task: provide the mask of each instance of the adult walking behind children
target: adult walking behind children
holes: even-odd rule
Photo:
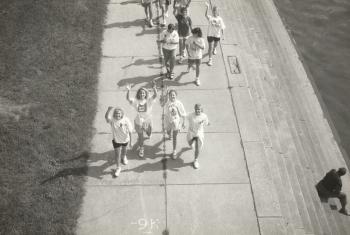
[[[328,200],[328,198],[337,198],[339,199],[341,204],[341,208],[339,212],[346,215],[350,215],[349,214],[346,208],[347,201],[347,197],[345,193],[341,192],[342,186],[342,182],[340,177],[346,174],[346,168],[339,168],[337,172],[335,169],[330,170],[325,176],[316,186],[316,188],[320,197],[320,198]]]
[[[120,162],[125,165],[129,162],[126,155],[127,149],[127,145],[131,146],[131,141],[132,125],[129,119],[124,115],[124,111],[118,107],[114,108],[109,106],[105,116],[106,121],[111,125],[112,134],[113,138],[112,142],[114,149],[116,161],[116,169],[114,173],[114,177],[118,177],[121,171]]]
[[[186,41],[186,46],[188,53],[188,65],[187,72],[189,72],[194,63],[196,66],[196,74],[195,83],[198,87],[200,85],[200,81],[199,77],[200,73],[200,68],[201,60],[203,55],[203,51],[205,48],[205,42],[203,38],[202,37],[202,33],[201,29],[199,27],[192,29],[192,36],[189,37]]]
[[[187,116],[188,122],[189,122],[189,126],[187,136],[187,140],[192,149],[194,148],[195,152],[193,166],[195,169],[199,169],[199,164],[198,159],[200,151],[202,148],[204,144],[204,126],[205,126],[209,125],[209,121],[207,116],[203,111],[201,104],[196,104],[194,107],[195,111]]]
[[[147,22],[151,28],[152,27],[154,26],[152,18],[153,18],[152,5],[152,0],[141,0],[141,5],[143,6],[145,13],[146,17],[145,22],[146,20],[146,24]]]
[[[168,29],[163,31],[160,35],[160,40],[156,41],[162,43],[162,49],[164,57],[164,63],[166,67],[167,72],[166,77],[172,79],[174,78],[174,74],[173,71],[175,64],[176,49],[179,42],[179,36],[173,24],[168,24]]]
[[[158,3],[161,9],[161,16],[162,22],[160,22],[160,25],[161,27],[165,27],[166,23],[166,19],[169,15],[168,14],[168,9],[171,2],[171,0],[158,0]]]
[[[149,98],[150,94],[145,88],[139,88],[136,94],[136,98],[130,98],[130,91],[131,87],[129,84],[127,87],[127,93],[126,97],[129,102],[136,110],[137,114],[134,120],[135,130],[138,135],[139,153],[139,157],[144,158],[144,131],[148,137],[151,137],[152,131],[152,115],[151,115],[153,103],[154,103],[157,97],[157,91],[155,82],[153,82],[153,96]]]
[[[223,19],[219,16],[219,12],[217,7],[215,5],[212,10],[214,16],[208,15],[209,5],[210,4],[206,3],[207,9],[206,7],[205,15],[209,23],[208,30],[207,41],[208,39],[208,50],[209,58],[208,65],[210,66],[213,64],[212,55],[217,53],[217,45],[221,38],[223,39],[225,26]]]
[[[191,31],[192,31],[192,21],[190,17],[188,16],[188,12],[187,8],[181,8],[180,10],[180,14],[176,14],[175,17],[177,20],[178,24],[179,44],[179,52],[180,56],[179,60],[179,64],[182,64],[183,60],[185,57],[185,50],[186,46],[185,43],[189,36]]]
[[[186,113],[186,112],[182,103],[182,102],[177,99],[177,92],[172,89],[166,92],[168,93],[165,96],[165,100],[164,98],[163,103],[165,107],[165,113],[164,120],[165,130],[173,141],[173,149],[172,158],[175,159],[177,158],[177,149],[176,151],[177,143],[177,136],[181,129],[182,128],[184,128]]]

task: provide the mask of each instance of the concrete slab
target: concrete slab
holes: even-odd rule
[[[258,124],[254,106],[251,97],[247,88],[239,87],[233,87],[233,97],[239,126],[243,141],[260,141],[260,136]]]
[[[83,207],[76,231],[78,235],[94,235],[98,234],[109,235],[120,235],[153,234],[160,234],[164,231],[166,222],[165,215],[165,195],[163,187],[154,186],[140,187],[142,186],[128,187],[119,186],[121,187],[90,187],[84,198],[84,204],[89,206]]]
[[[136,116],[136,110],[130,105],[126,99],[126,91],[119,91],[115,92],[109,91],[104,92],[100,92],[97,111],[94,122],[95,127],[97,132],[106,133],[110,133],[110,126],[106,123],[105,118],[105,113],[110,105],[114,107],[118,106],[124,108],[125,114],[130,120],[133,123]],[[153,132],[162,132],[162,109],[159,103],[159,99],[158,97],[152,108],[153,122]],[[130,92],[131,97],[135,97],[136,92]]]
[[[250,235],[259,234],[257,222],[255,215],[250,188],[250,185],[178,185],[174,186],[167,186],[168,224],[169,234],[200,234],[204,235],[221,234],[231,234]]]
[[[253,191],[255,200],[257,213],[259,217],[268,216],[281,216],[281,211],[276,190],[273,184],[272,177],[278,177],[276,176],[272,176],[269,171],[269,168],[266,162],[266,157],[264,153],[264,148],[263,143],[251,142],[243,142],[245,150],[249,173]]]
[[[271,218],[267,217],[265,218],[259,218],[259,223],[261,231],[261,235],[286,235],[287,233],[286,226],[287,226],[283,218]]]
[[[137,142],[136,134],[132,136],[133,148],[127,152],[129,162],[127,166],[122,165],[122,172],[118,178],[114,178],[112,174],[116,167],[115,162],[115,157],[112,142],[112,135],[103,133],[101,134],[96,134],[92,141],[92,151],[88,160],[88,168],[86,185],[102,185],[106,186],[117,185],[128,185],[143,184],[147,185],[152,184],[156,184],[160,185],[164,183],[163,172],[164,174],[162,160],[164,155],[163,146],[163,136],[160,134],[153,134],[151,140],[147,140],[145,143],[145,158],[141,160],[138,156],[136,140]]]
[[[249,181],[242,149],[240,142],[239,134],[225,133],[217,133],[213,134],[207,133],[205,136],[205,144],[199,157],[200,169],[196,170],[191,166],[194,159],[194,150],[189,149],[186,139],[186,134],[184,132],[178,136],[178,159],[174,160],[170,159],[167,160],[167,184],[180,184],[215,183],[249,183]],[[172,141],[167,140],[166,151],[169,156],[172,152]]]

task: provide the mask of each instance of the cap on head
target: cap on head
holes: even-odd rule
[[[345,175],[347,171],[346,168],[343,167],[338,169],[338,174],[341,176]]]

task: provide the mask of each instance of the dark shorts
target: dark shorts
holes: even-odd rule
[[[152,2],[151,4],[151,2],[147,3],[142,3],[141,5],[144,7],[151,7]]]
[[[122,146],[124,146],[124,147],[128,145],[128,143],[116,143],[113,139],[112,142],[114,149],[118,148]]]
[[[170,58],[175,58],[176,56],[176,54],[175,49],[171,50],[170,50],[163,48],[162,49],[164,57],[165,61],[166,60]]]
[[[216,42],[220,41],[220,38],[216,37],[208,36],[207,39],[208,42],[210,43],[214,41]]]
[[[201,63],[201,59],[188,59],[188,63],[190,67],[191,66],[194,64],[196,64],[198,67]]]

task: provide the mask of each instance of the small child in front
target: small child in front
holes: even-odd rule
[[[114,108],[109,106],[105,116],[106,121],[111,125],[111,127],[113,138],[112,143],[114,148],[116,160],[116,169],[114,173],[114,177],[118,177],[121,171],[120,162],[125,165],[129,162],[126,155],[127,149],[127,145],[131,146],[131,141],[132,125],[129,119],[124,115],[124,111],[119,107]]]
[[[198,169],[199,168],[199,164],[198,159],[201,148],[202,149],[204,142],[204,126],[208,126],[209,125],[209,121],[207,115],[203,112],[202,105],[200,104],[195,104],[194,108],[195,112],[192,113],[187,116],[187,119],[189,123],[188,131],[187,136],[187,140],[192,149],[194,148],[195,150],[195,158],[193,164],[193,168]]]

